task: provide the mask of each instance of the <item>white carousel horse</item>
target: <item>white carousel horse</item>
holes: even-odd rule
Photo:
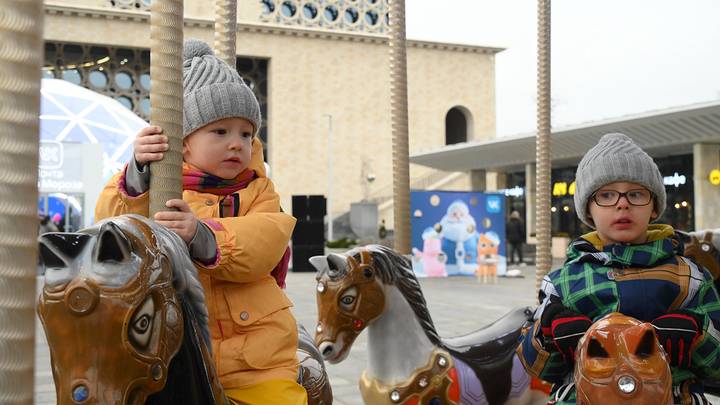
[[[325,360],[331,363],[341,362],[347,355],[354,340],[364,328],[368,328],[368,365],[360,380],[360,387],[364,401],[370,404],[545,404],[547,393],[530,389],[531,380],[515,354],[520,330],[531,313],[528,307],[515,310],[496,322],[469,335],[442,340],[435,329],[419,284],[412,270],[410,260],[383,246],[372,245],[351,250],[344,255],[333,254],[311,258],[310,262],[318,271],[317,279],[318,321],[315,341]]]

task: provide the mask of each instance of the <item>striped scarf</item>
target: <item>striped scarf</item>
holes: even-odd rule
[[[255,170],[245,170],[233,179],[224,179],[202,171],[188,164],[183,164],[183,189],[226,196],[233,194],[247,187],[249,183],[257,177]]]

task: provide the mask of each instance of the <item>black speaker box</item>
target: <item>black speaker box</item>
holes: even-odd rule
[[[317,221],[298,221],[296,222],[292,237],[293,245],[323,245],[325,241],[324,228],[324,224],[322,219]]]
[[[292,215],[300,221],[306,220],[308,216],[308,197],[304,195],[292,195]]]
[[[326,213],[326,198],[322,195],[310,195],[308,201],[308,214],[311,220],[318,220],[322,221]]]
[[[309,263],[309,258],[314,256],[323,255],[324,253],[324,249],[323,245],[304,245],[297,246],[293,245],[292,252],[292,272],[316,272],[315,268]]]

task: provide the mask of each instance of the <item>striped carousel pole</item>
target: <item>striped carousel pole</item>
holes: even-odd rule
[[[408,109],[407,68],[405,22],[405,0],[392,0],[390,4],[389,14],[390,18],[390,40],[391,102],[392,127],[393,163],[393,197],[394,219],[394,249],[401,254],[410,254],[411,249],[410,228],[409,158],[408,137]]]
[[[552,263],[551,252],[551,203],[550,199],[551,169],[551,113],[550,109],[551,87],[550,79],[551,11],[551,0],[538,0],[537,75],[537,128],[536,151],[537,170],[536,177],[536,210],[535,214],[537,242],[536,249],[536,290],[539,290],[542,279],[550,271]]]
[[[0,320],[0,404],[33,404],[34,374],[35,315],[38,215],[37,211],[38,191],[38,162],[41,67],[43,59],[43,0],[0,0],[0,230]]]
[[[232,67],[236,67],[236,44],[237,22],[237,0],[215,0],[215,15],[214,48],[215,55],[220,59],[226,62]]]
[[[151,124],[160,126],[168,138],[169,148],[162,160],[151,163],[150,195],[149,211],[151,219],[157,212],[169,210],[165,205],[168,200],[182,198],[182,151],[183,93],[182,82],[183,24],[183,0],[153,0],[151,8],[151,64],[150,69],[152,86],[150,95],[151,105]]]

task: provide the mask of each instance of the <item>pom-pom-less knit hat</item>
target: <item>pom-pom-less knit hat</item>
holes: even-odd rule
[[[251,89],[246,85],[235,69],[216,57],[210,47],[205,43],[196,39],[189,39],[184,43],[183,56],[183,84],[184,88],[183,127],[183,136],[187,136],[194,131],[210,123],[224,118],[237,117],[247,119],[254,127],[254,135],[258,133],[261,123],[261,116],[259,104]]]
[[[654,196],[654,207],[659,219],[666,207],[666,193],[662,176],[656,164],[650,156],[634,143],[632,139],[622,133],[611,133],[603,136],[598,143],[585,154],[580,162],[576,173],[574,201],[577,214],[580,220],[594,228],[593,220],[588,217],[588,202],[593,193],[606,184],[617,182],[630,182],[642,185],[652,192]]]

